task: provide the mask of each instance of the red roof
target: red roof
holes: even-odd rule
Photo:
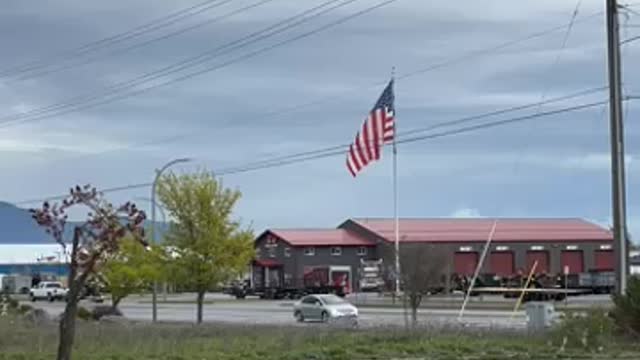
[[[350,231],[342,229],[308,229],[286,230],[269,230],[269,232],[293,246],[375,246],[375,244],[356,234]]]
[[[599,226],[581,219],[529,219],[501,218],[497,219],[487,218],[468,219],[458,218],[432,218],[428,219],[400,219],[400,241],[407,242],[475,242],[486,241],[493,224],[497,220],[496,230],[493,237],[493,241],[500,242],[546,242],[571,241],[612,241],[613,236],[610,231]],[[353,222],[390,241],[394,240],[394,219],[352,219]]]

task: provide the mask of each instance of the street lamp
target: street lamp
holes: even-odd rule
[[[156,193],[157,183],[161,176],[163,172],[172,166],[181,163],[186,163],[192,160],[188,158],[178,158],[180,159],[175,159],[167,163],[161,168],[158,170],[156,170],[156,174],[152,185],[151,200],[151,222],[152,242],[157,244],[156,237],[155,225],[156,219]],[[152,321],[155,322],[157,321],[157,283],[155,280],[153,284],[152,295]]]

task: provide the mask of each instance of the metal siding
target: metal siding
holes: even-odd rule
[[[514,253],[511,251],[498,251],[494,252],[491,252],[489,256],[489,262],[490,268],[489,273],[494,274],[500,276],[511,276],[514,272]]]
[[[601,271],[610,271],[614,270],[614,255],[612,250],[597,250],[594,254],[594,270]]]
[[[455,252],[454,257],[454,268],[456,273],[460,275],[473,275],[477,266],[478,262],[478,252]]]
[[[535,262],[537,261],[535,272],[537,274],[546,273],[550,273],[549,263],[550,265],[550,260],[549,251],[545,250],[539,251],[527,251],[526,256],[526,273],[530,272]]]
[[[569,266],[569,274],[575,274],[584,272],[584,255],[582,250],[565,250],[561,252],[561,266],[563,272],[565,266]]]

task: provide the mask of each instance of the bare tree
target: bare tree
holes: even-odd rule
[[[417,323],[417,311],[425,297],[444,290],[446,286],[446,278],[449,266],[450,260],[446,250],[442,246],[422,244],[409,244],[401,247],[400,252],[400,260],[401,264],[400,273],[400,277],[405,300],[410,308],[412,324],[414,328]]]
[[[132,203],[127,203],[117,208],[105,201],[95,188],[88,185],[83,187],[78,186],[71,189],[68,197],[59,204],[51,205],[46,201],[41,208],[31,210],[33,219],[64,248],[68,245],[65,236],[65,226],[67,222],[67,212],[70,208],[85,206],[89,211],[85,221],[75,226],[73,231],[68,283],[69,289],[66,306],[60,324],[60,331],[57,360],[71,360],[72,349],[75,335],[75,323],[81,292],[84,287],[89,276],[97,271],[111,255],[118,251],[122,239],[129,235],[144,245],[142,225],[146,215]]]

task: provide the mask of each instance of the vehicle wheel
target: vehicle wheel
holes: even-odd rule
[[[296,321],[301,323],[304,322],[304,317],[302,313],[303,312],[297,311],[294,314],[295,319],[296,317]]]
[[[32,293],[30,296],[30,297],[31,302],[36,302],[37,299],[36,298]]]
[[[328,313],[326,312],[322,312],[321,316],[321,320],[323,323],[327,323],[328,322],[330,318]]]
[[[49,302],[53,302],[55,301],[55,297],[53,297],[50,293],[48,296],[48,300]]]

